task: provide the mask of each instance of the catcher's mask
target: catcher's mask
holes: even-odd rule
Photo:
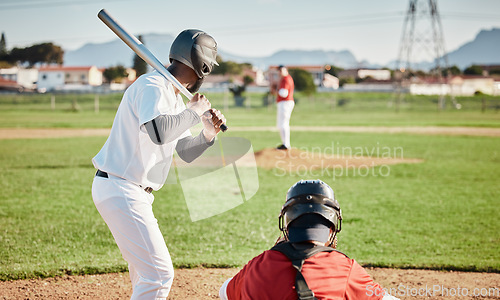
[[[293,185],[288,191],[285,204],[283,206],[279,218],[279,229],[283,232],[285,239],[294,242],[305,241],[308,235],[310,240],[315,240],[323,242],[328,241],[328,237],[325,241],[314,237],[319,236],[324,236],[324,234],[317,234],[324,228],[328,228],[329,245],[333,244],[336,234],[341,231],[341,223],[342,219],[340,206],[334,195],[332,188],[321,180],[301,180]],[[298,232],[303,232],[290,240],[289,232],[291,233],[292,228],[295,235]],[[329,234],[330,227],[332,229],[333,235]]]
[[[195,71],[198,78],[203,78],[213,71],[213,66],[218,64],[216,60],[217,52],[217,44],[213,37],[200,30],[192,29],[188,29],[181,32],[172,43],[170,50],[169,58],[170,62],[176,60],[186,65]]]

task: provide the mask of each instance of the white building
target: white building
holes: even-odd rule
[[[450,85],[442,83],[443,84],[437,83],[414,83],[410,84],[409,89],[410,94],[415,95],[445,95],[450,94]]]
[[[364,82],[357,84],[351,84],[347,83],[343,85],[342,89],[345,91],[358,92],[393,92],[394,90],[394,85],[391,81],[385,80],[387,81],[372,81]]]
[[[391,78],[391,74],[390,70],[380,69],[348,69],[341,71],[338,73],[338,77],[341,78],[358,78],[363,79],[369,77],[375,80],[379,80],[383,81],[392,79]]]
[[[420,95],[444,95],[451,94],[457,96],[471,96],[478,92],[490,95],[494,95],[497,93],[497,85],[492,77],[476,76],[471,76],[463,75],[454,77],[447,83],[440,83],[433,80],[421,80],[418,82],[411,83],[409,88],[411,94]]]
[[[0,69],[0,76],[6,80],[13,81],[22,87],[26,89],[35,89],[38,78],[38,70],[34,68],[28,69],[21,68],[17,67],[8,68]]]
[[[456,76],[452,78],[450,82],[452,93],[455,95],[462,95],[464,96],[473,95],[477,92],[479,92],[490,95],[495,95],[495,81],[492,77],[476,76],[469,76],[465,75],[463,76]]]
[[[322,86],[326,88],[337,89],[339,88],[339,79],[331,74],[326,73],[325,72]]]
[[[496,96],[500,95],[500,80],[496,80],[494,83],[493,95]]]
[[[376,80],[390,80],[391,78],[391,73],[389,70],[381,69],[359,69],[358,72],[358,77],[361,78],[365,78],[370,77]]]
[[[98,86],[102,85],[103,79],[102,70],[101,70],[94,66],[86,67],[69,67],[57,66],[55,67],[52,66],[48,67],[43,67],[39,69],[37,88],[39,91],[62,90],[89,90],[94,86]]]

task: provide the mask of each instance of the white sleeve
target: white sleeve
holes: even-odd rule
[[[166,98],[160,88],[153,85],[148,85],[138,92],[136,98],[136,107],[137,115],[139,119],[139,124],[144,124],[152,120],[161,114],[165,114],[169,111],[165,104],[165,100]]]
[[[381,299],[384,300],[400,300],[400,299],[388,294],[385,294],[383,298]]]
[[[288,96],[289,92],[287,89],[283,88],[279,90],[278,93],[280,97],[285,98]]]
[[[220,299],[224,300],[228,300],[226,291],[228,284],[231,280],[233,278],[229,278],[224,282],[219,291],[219,295]]]

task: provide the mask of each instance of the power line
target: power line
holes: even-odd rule
[[[362,26],[367,24],[371,24],[389,22],[399,22],[403,16],[404,12],[400,11],[393,11],[395,12],[379,13],[363,14],[335,17],[304,20],[303,22],[299,22],[292,25],[284,25],[281,23],[263,23],[257,26],[253,25],[242,25],[229,27],[219,27],[207,28],[207,30],[221,34],[225,34],[229,35],[245,33],[250,34],[275,33],[288,31],[292,30],[297,31],[307,31],[316,30],[319,28],[334,28],[343,27],[347,25],[354,26]],[[65,41],[83,39],[92,39],[101,38],[104,36],[84,37],[73,37],[57,38],[58,41]],[[21,43],[28,42],[30,41],[12,41],[15,43]]]
[[[466,21],[485,20],[490,20],[499,21],[500,19],[500,15],[495,16],[493,15],[480,15],[454,14],[445,14],[440,16],[445,19],[457,19],[462,21]]]
[[[389,12],[391,13],[379,14],[381,13],[373,14],[354,15],[341,17],[333,17],[310,20],[303,22],[296,22],[293,24],[273,23],[261,24],[257,26],[253,25],[245,25],[226,27],[215,27],[209,29],[212,31],[216,31],[219,33],[226,33],[230,34],[235,33],[270,33],[294,30],[297,31],[303,31],[314,30],[320,28],[334,28],[351,24],[354,25],[363,25],[372,23],[391,22],[397,20],[399,21],[404,16],[404,12]]]
[[[37,8],[54,7],[67,6],[69,5],[84,4],[101,3],[116,2],[133,1],[131,0],[96,0],[74,1],[54,1],[50,2],[40,3],[42,1],[31,0],[27,0],[31,2],[23,2],[19,3],[19,1],[15,1],[15,4],[7,3],[5,6],[5,3],[0,3],[0,9],[5,10],[28,9]]]
[[[25,1],[21,0],[2,0],[3,3],[0,3],[0,5],[4,5],[10,2],[10,3],[23,4],[29,4],[29,2],[34,2],[47,1],[45,0],[23,0]]]
[[[480,18],[488,17],[500,19],[500,14],[479,13],[461,12],[446,12],[443,14],[440,15],[451,15],[467,17],[482,17]]]
[[[219,34],[231,35],[244,33],[249,34],[255,34],[276,33],[290,31],[305,32],[320,29],[332,29],[341,27],[348,28],[356,26],[363,26],[384,23],[401,22],[406,12],[402,11],[393,11],[384,13],[373,13],[352,15],[340,16],[333,16],[325,18],[318,18],[305,20],[286,25],[274,22],[270,23],[261,23],[260,25],[250,24],[227,27],[229,26],[208,28],[206,29]],[[43,0],[1,0],[15,2],[20,9],[23,3],[27,7],[28,3],[39,2],[44,2],[43,6],[51,5],[56,6],[70,5],[74,4],[85,3],[83,4],[122,1],[125,0],[85,0],[87,1],[80,0],[68,2],[52,1],[46,2]],[[499,16],[495,14],[486,14],[459,12],[450,12],[443,15],[448,19],[451,18],[470,19],[468,20],[479,18],[483,19],[490,18],[497,20]],[[104,36],[82,37],[72,37],[57,38],[58,41],[66,41],[82,39],[92,39],[101,38]],[[24,43],[21,41],[14,41],[14,43]],[[5,6],[3,8],[0,3],[0,7],[3,11]],[[29,8],[33,7],[31,3]]]

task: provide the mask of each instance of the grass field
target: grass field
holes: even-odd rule
[[[450,99],[444,111],[437,111],[437,96],[407,96],[401,105],[399,112],[395,113],[395,96],[385,93],[321,93],[311,97],[299,94],[299,101],[290,125],[304,126],[351,125],[386,126],[455,126],[500,127],[500,96],[494,97],[488,96],[460,97],[455,100],[463,106],[460,110],[453,109]],[[75,128],[103,128],[110,127],[121,98],[120,94],[99,95],[99,113],[95,113],[95,96],[87,94],[65,95],[67,94],[55,95],[55,109],[51,108],[51,95],[38,94],[30,95],[10,94],[12,95],[0,95],[0,128],[11,127],[24,127],[41,128],[52,127]],[[262,107],[264,94],[248,94],[245,107],[234,107],[230,94],[206,94],[216,108],[223,110],[228,120],[229,126],[275,126],[275,107]],[[485,104],[483,112],[483,100]]]
[[[291,134],[294,146],[303,149],[326,149],[334,145],[341,148],[364,149],[366,156],[375,148],[401,149],[405,158],[421,158],[424,163],[392,165],[386,168],[376,167],[366,176],[355,172],[340,174],[333,171],[279,174],[272,170],[259,169],[260,190],[251,200],[228,212],[199,222],[192,223],[179,185],[168,185],[155,194],[154,210],[176,266],[240,266],[265,249],[271,247],[278,235],[277,216],[287,190],[294,182],[307,176],[322,179],[333,187],[341,205],[345,221],[339,240],[339,249],[364,265],[410,268],[424,268],[500,272],[499,202],[500,196],[500,139],[491,137],[437,136],[389,134],[296,132]],[[94,170],[90,161],[105,141],[105,136],[56,139],[0,140],[0,262],[0,280],[52,276],[60,274],[97,273],[126,270],[126,265],[105,224],[94,207],[90,193]],[[351,96],[347,106],[333,108],[326,100],[301,98],[292,118],[292,125],[369,125],[406,126],[413,125],[476,126],[500,127],[500,116],[493,109],[481,114],[480,106],[457,111],[436,112],[432,99],[425,100],[420,109],[403,109],[397,114],[387,104],[391,100],[380,96],[371,100],[372,109],[361,105],[370,101],[361,96],[358,104],[355,95],[334,96],[338,98]],[[91,105],[79,100],[81,110],[43,108],[48,103],[12,103],[12,99],[0,98],[0,127],[110,127],[115,112],[112,104],[118,99],[100,99],[110,106],[96,114]],[[252,106],[248,108],[230,107],[226,114],[229,126],[274,125],[275,109]],[[245,137],[252,142],[254,150],[273,147],[278,143],[277,132],[228,132],[224,135]]]

